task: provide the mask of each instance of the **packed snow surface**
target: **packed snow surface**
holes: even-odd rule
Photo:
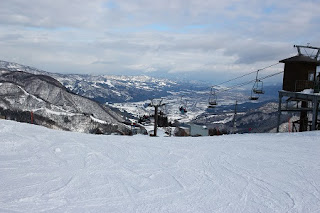
[[[320,132],[268,134],[251,134],[192,138],[132,136],[115,136],[93,135],[52,130],[33,125],[0,120],[0,212],[320,212]]]

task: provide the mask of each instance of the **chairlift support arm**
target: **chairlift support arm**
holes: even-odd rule
[[[294,47],[299,48],[306,48],[313,49],[320,50],[320,48],[318,47],[309,46],[299,45],[294,45]]]
[[[309,46],[299,45],[294,45],[295,48],[297,48],[298,54],[301,55],[302,55],[301,52],[300,48],[305,48],[317,50],[317,52],[315,56],[315,60],[316,59],[319,57],[320,53],[320,48],[318,47]]]
[[[260,70],[261,69],[258,69],[256,75],[256,81],[260,81],[258,78],[258,74]]]

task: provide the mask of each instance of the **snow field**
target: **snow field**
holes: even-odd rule
[[[37,126],[10,121],[0,120],[0,212],[320,212],[320,132],[269,134],[254,134],[191,138],[134,136],[115,136],[93,135],[52,130]]]

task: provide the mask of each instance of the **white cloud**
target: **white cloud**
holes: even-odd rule
[[[55,72],[62,72],[106,74],[150,72],[154,74],[159,73],[187,73],[198,77],[204,74],[213,75],[219,73],[231,73],[236,74],[274,63],[294,53],[293,44],[305,44],[320,45],[318,39],[320,35],[318,31],[320,8],[316,1],[309,1],[287,0],[279,2],[274,0],[258,1],[247,0],[243,1],[231,0],[226,1],[174,0],[153,1],[149,0],[132,0],[112,1],[94,0],[90,1],[80,0],[57,0],[53,1],[45,0],[13,0],[1,2],[0,13],[0,46],[2,50],[0,54],[1,59],[14,61],[43,68]]]

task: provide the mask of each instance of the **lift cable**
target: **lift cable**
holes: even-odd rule
[[[218,90],[216,93],[216,94],[228,91],[235,88],[240,87],[247,85],[256,81],[256,79],[252,80],[238,84],[235,85],[231,87],[225,88],[227,89]],[[281,72],[274,73],[260,78],[257,80],[262,80],[275,76],[284,72],[285,71],[281,71]]]
[[[244,86],[252,83],[256,81],[255,78],[254,80],[246,81],[248,82],[243,82],[239,84],[233,85],[235,86],[230,87],[220,90],[219,90],[215,93],[217,94],[231,90],[235,88]]]
[[[258,70],[258,72],[274,66],[280,64],[280,62],[277,63],[273,64],[257,70],[253,71],[237,77],[223,82],[215,85],[211,86],[212,88],[218,86],[219,86],[226,83],[239,79],[254,73],[257,73]]]

